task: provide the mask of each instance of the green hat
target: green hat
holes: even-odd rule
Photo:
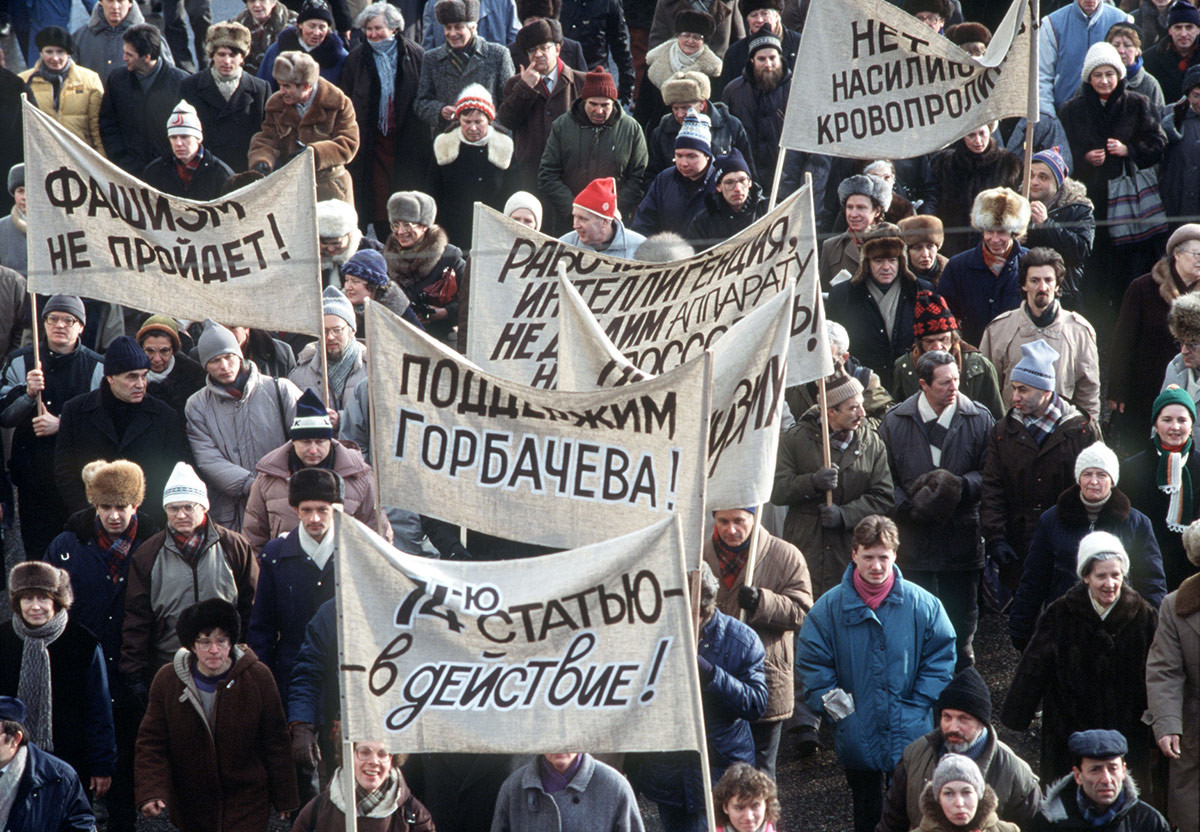
[[[1176,404],[1184,406],[1189,412],[1193,421],[1197,420],[1195,403],[1189,393],[1177,385],[1172,384],[1161,392],[1155,400],[1153,407],[1153,417],[1155,421],[1162,410],[1169,405]]]

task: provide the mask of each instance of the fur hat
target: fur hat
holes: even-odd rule
[[[634,255],[633,259],[642,262],[667,263],[692,257],[695,253],[694,249],[688,241],[674,232],[664,231],[647,237],[645,241],[640,244]]]
[[[922,475],[914,481],[911,491],[911,510],[912,518],[919,523],[933,523],[950,516],[957,507],[962,496],[963,482],[962,478],[942,468],[937,468]]]
[[[690,8],[682,8],[675,13],[673,33],[677,34],[686,32],[702,36],[706,41],[711,38],[715,30],[715,21],[710,14]]]
[[[662,86],[661,93],[664,104],[669,107],[675,103],[701,101],[708,100],[711,96],[711,82],[708,76],[697,70],[683,70],[673,74]]]
[[[48,26],[38,31],[34,39],[35,45],[38,51],[47,47],[57,47],[65,50],[68,54],[72,54],[74,45],[72,37],[66,29],[56,26]]]
[[[1200,520],[1194,520],[1182,534],[1182,541],[1188,559],[1195,567],[1200,567]]]
[[[885,222],[880,222],[870,227],[863,232],[860,248],[860,265],[866,265],[871,258],[886,257],[896,257],[903,260],[905,253],[905,244],[900,229],[896,225]]]
[[[175,466],[164,487],[162,503],[164,507],[168,505],[180,503],[195,503],[203,507],[206,512],[210,509],[210,504],[206,485],[199,477],[190,464],[180,461]]]
[[[297,50],[292,50],[279,53],[272,67],[272,75],[277,82],[294,84],[300,86],[316,86],[319,79],[319,65],[308,53]]]
[[[934,711],[938,716],[943,709],[949,708],[967,713],[986,724],[991,722],[992,706],[989,688],[976,668],[969,666],[954,676],[939,695],[935,703]]]
[[[173,317],[165,315],[152,315],[146,319],[141,328],[137,331],[136,339],[140,345],[145,337],[153,335],[167,337],[172,343],[173,350],[177,352],[181,349],[182,344],[178,332],[178,324]]]
[[[1091,468],[1101,469],[1108,474],[1114,486],[1118,485],[1120,463],[1115,453],[1100,440],[1081,450],[1077,456],[1074,467],[1074,479],[1078,482],[1084,470]]]
[[[918,341],[926,336],[959,330],[959,324],[946,302],[940,295],[928,290],[921,290],[917,292],[914,309],[914,336]]]
[[[291,476],[288,482],[288,500],[290,506],[297,507],[303,501],[317,501],[338,504],[344,503],[344,483],[341,477],[332,470],[321,468],[302,468]]]
[[[892,186],[882,178],[866,174],[856,174],[842,180],[838,187],[838,199],[843,208],[849,196],[858,195],[866,196],[871,199],[885,212],[890,208],[892,199]]]
[[[944,228],[941,219],[934,215],[915,215],[898,221],[897,225],[907,246],[911,246],[924,243],[930,243],[939,249],[943,248],[944,240]]]
[[[236,607],[227,600],[214,597],[189,606],[180,613],[176,626],[176,632],[181,646],[191,650],[201,634],[219,629],[229,637],[232,643],[236,643],[240,637],[241,621]]]
[[[26,561],[15,565],[9,574],[9,594],[12,611],[20,615],[20,594],[27,592],[36,592],[43,593],[51,597],[59,609],[69,609],[73,601],[73,594],[70,575],[66,570],[41,561]]]
[[[945,20],[949,20],[953,11],[953,7],[949,0],[905,0],[903,7],[906,12],[914,17],[918,14],[931,12],[937,14]]]
[[[743,17],[747,17],[753,12],[759,10],[772,10],[781,14],[784,6],[784,0],[740,0],[739,5],[739,9]]]
[[[1013,234],[1022,235],[1026,232],[1031,216],[1030,202],[1013,190],[1003,187],[982,190],[976,197],[971,212],[971,224],[974,229],[980,231],[1005,231]]]
[[[1196,293],[1183,294],[1174,300],[1171,306],[1168,318],[1168,324],[1171,335],[1177,340],[1184,343],[1200,343],[1200,294]]]
[[[536,47],[549,42],[561,45],[563,41],[563,35],[561,24],[553,18],[541,18],[523,26],[517,33],[516,40],[517,47],[527,54]]]
[[[480,84],[472,83],[465,87],[460,93],[455,105],[454,118],[457,119],[462,113],[473,110],[481,112],[488,118],[489,122],[495,121],[496,113],[494,101],[490,92]]]
[[[950,26],[945,29],[944,36],[952,42],[961,47],[971,44],[978,43],[986,47],[992,39],[992,33],[985,25],[975,22],[965,22]]]
[[[334,28],[335,22],[333,16],[328,4],[323,0],[304,0],[303,4],[300,9],[297,15],[297,26],[308,20],[322,20],[326,22],[330,28]]]
[[[1200,223],[1189,223],[1182,225],[1173,232],[1169,238],[1166,247],[1166,254],[1169,256],[1173,255],[1175,248],[1182,243],[1192,241],[1200,241]]]
[[[1106,41],[1100,41],[1091,45],[1086,53],[1081,73],[1081,83],[1087,84],[1093,71],[1102,66],[1112,66],[1116,71],[1119,78],[1124,79],[1126,75],[1126,68],[1119,54],[1114,46]]]
[[[111,463],[104,460],[95,460],[85,465],[81,474],[85,487],[86,498],[92,506],[106,505],[123,506],[129,505],[140,506],[143,502],[145,494],[145,478],[142,470],[137,464],[127,460],[117,460]]]
[[[318,235],[321,239],[336,240],[350,234],[358,228],[358,217],[354,206],[341,199],[330,199],[316,202],[316,213],[318,228]]]
[[[406,222],[422,225],[428,227],[435,224],[437,212],[437,205],[431,196],[419,191],[401,191],[391,194],[387,204],[389,223]]]
[[[517,17],[519,21],[525,21],[532,17],[559,19],[561,12],[562,0],[517,0]]]
[[[863,393],[864,387],[858,379],[840,369],[835,369],[834,373],[826,379],[826,405],[831,408],[836,406],[856,395]]]
[[[224,47],[245,56],[249,55],[251,48],[251,34],[248,28],[240,23],[231,21],[214,23],[207,30],[205,41],[205,49],[211,60],[217,49]]]
[[[435,6],[435,17],[438,23],[443,26],[459,23],[477,23],[480,15],[480,0],[438,0]]]
[[[1111,533],[1103,531],[1094,531],[1084,536],[1079,543],[1076,572],[1082,580],[1092,567],[1093,562],[1110,560],[1114,559],[1120,561],[1124,575],[1128,575],[1130,568],[1130,560],[1120,539]]]
[[[7,175],[7,188],[10,196],[15,195],[15,190],[19,187],[25,187],[25,168],[24,163],[19,163],[10,168]]]
[[[932,788],[934,795],[938,794],[944,785],[953,782],[966,782],[974,788],[978,797],[982,798],[985,790],[985,782],[982,774],[976,762],[966,755],[950,753],[942,756],[934,769],[932,780]]]

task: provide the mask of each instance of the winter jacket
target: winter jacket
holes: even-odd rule
[[[625,227],[621,220],[612,220],[615,229],[613,238],[607,247],[601,252],[607,256],[632,260],[635,256],[636,251],[645,240],[644,236]],[[583,244],[579,239],[577,232],[571,231],[558,238],[564,243],[591,251],[600,251],[592,246]]]
[[[0,219],[0,265],[19,274],[23,282],[24,276],[28,271],[28,253],[27,216],[20,213],[14,204],[8,215]]]
[[[1194,50],[1190,56],[1183,58],[1174,50],[1172,40],[1167,36],[1163,36],[1155,46],[1144,45],[1143,58],[1143,71],[1149,73],[1158,81],[1165,102],[1174,102],[1183,97],[1182,83],[1186,70],[1200,62],[1200,50]],[[1181,63],[1185,64],[1185,69],[1180,68]]]
[[[887,450],[893,477],[896,504],[892,513],[900,529],[901,541],[897,560],[909,569],[925,571],[978,569],[983,566],[979,526],[979,506],[982,476],[989,432],[995,421],[987,410],[958,393],[956,410],[943,443],[940,465],[934,465],[918,405],[919,393],[889,411],[880,426],[879,433]],[[931,523],[913,516],[913,484],[920,476],[937,468],[962,478],[961,498],[950,516]]]
[[[1095,331],[1090,322],[1079,313],[1065,309],[1059,304],[1057,316],[1048,326],[1040,327],[1030,318],[1027,301],[1022,301],[1019,307],[996,316],[984,331],[979,350],[994,364],[1000,380],[1000,388],[1006,410],[1011,407],[1011,372],[1022,358],[1021,345],[1044,339],[1060,356],[1054,363],[1056,391],[1098,421],[1100,417],[1100,370]]]
[[[304,722],[319,728],[331,725],[340,718],[340,691],[336,599],[331,598],[320,605],[306,626],[304,638],[289,675],[288,695],[284,703],[289,723]]]
[[[736,577],[731,587],[722,582],[717,595],[717,607],[728,616],[738,618],[741,610],[738,600],[739,591],[744,585],[759,589],[759,602],[753,611],[746,610],[745,621],[760,638],[766,654],[764,666],[768,691],[767,705],[760,722],[780,721],[791,717],[794,701],[794,641],[805,616],[812,606],[814,596],[805,557],[795,546],[760,529],[757,538],[755,571],[748,581],[744,567]],[[722,574],[711,536],[704,544],[702,556],[716,575]]]
[[[1166,105],[1161,86],[1156,78],[1144,70],[1144,66],[1139,68],[1135,74],[1128,66],[1125,81],[1127,90],[1141,94],[1150,101],[1152,113],[1162,113],[1166,107]],[[1143,39],[1143,46],[1148,49],[1149,47]],[[1068,169],[1073,169],[1070,162]]]
[[[263,375],[278,379],[286,378],[296,366],[296,359],[290,346],[285,342],[272,336],[264,330],[250,329],[247,341],[242,347],[243,354],[247,360],[253,363]],[[199,358],[194,353],[193,358]]]
[[[320,368],[321,358],[316,346],[316,342],[310,342],[300,353],[297,365],[288,375],[288,379],[301,391],[311,387],[315,390],[320,390],[322,385],[322,377]],[[326,406],[339,412],[339,418],[344,417],[348,400],[354,388],[367,377],[365,358],[365,349],[360,354],[355,367],[350,372],[346,380],[342,396],[338,396],[331,385],[329,391],[329,400]],[[364,334],[361,329],[357,332]]]
[[[187,74],[163,61],[148,90],[143,89],[141,81],[123,66],[113,71],[105,81],[106,87],[99,114],[99,129],[105,153],[109,160],[130,174],[138,177],[153,160],[172,153],[165,129],[171,113],[181,98],[181,88]]]
[[[425,291],[431,289],[451,270],[461,280],[467,268],[461,248],[449,242],[446,232],[439,225],[433,225],[411,249],[402,249],[394,235],[389,235],[384,247],[384,256],[391,279],[405,294],[418,312],[427,312],[430,307],[441,305],[433,303]],[[459,302],[457,292],[453,298],[443,305],[449,315],[445,319],[424,321],[426,329],[433,337],[447,339],[451,330],[458,322]]]
[[[1158,624],[1146,663],[1146,683],[1150,724],[1156,739],[1173,734],[1180,734],[1181,759],[1169,761],[1167,815],[1178,828],[1195,830],[1200,822],[1200,803],[1196,800],[1200,791],[1200,577],[1194,576],[1185,580],[1176,591],[1168,595],[1160,608]]]
[[[1001,394],[997,371],[992,362],[978,350],[960,341],[952,352],[958,360],[960,379],[960,392],[977,404],[987,409],[996,420],[1003,419],[1006,409]],[[896,360],[893,366],[892,392],[897,401],[903,401],[921,391],[916,368],[918,345],[914,344],[914,348]]]
[[[260,26],[247,8],[230,19],[247,27],[251,33],[251,42],[250,53],[245,57],[244,72],[256,75],[267,50],[285,29],[296,24],[297,13],[281,3],[277,3],[264,23]]]
[[[302,49],[298,26],[292,25],[282,30],[271,45],[265,51],[260,65],[257,71],[257,77],[267,83],[273,93],[278,91],[278,83],[273,76],[273,65],[279,54],[286,51],[306,51],[317,62],[319,69],[319,77],[333,85],[337,85],[348,53],[339,33],[331,30],[320,44],[310,51]]]
[[[833,503],[841,509],[843,524],[838,528],[826,528],[820,523],[819,510],[825,503],[825,493],[814,489],[811,475],[823,466],[819,405],[814,405],[791,427],[781,434],[771,503],[788,508],[782,538],[804,553],[811,577],[813,596],[818,598],[838,583],[850,559],[853,529],[867,515],[888,513],[893,503],[893,484],[884,446],[875,430],[865,423],[855,430],[849,446],[844,451],[831,446],[831,462],[839,468],[837,487],[833,490]]]
[[[121,672],[131,683],[149,686],[160,667],[169,663],[180,645],[176,630],[179,617],[184,609],[202,601],[219,598],[236,606],[242,623],[242,632],[229,636],[240,642],[248,625],[259,572],[258,564],[246,538],[205,518],[205,541],[193,565],[182,557],[171,534],[164,530],[150,538],[132,554],[128,577],[120,665]]]
[[[1039,121],[1035,124],[1033,136],[1035,152],[1057,147],[1066,165],[1067,172],[1075,169],[1065,131],[1055,112],[1047,112],[1043,110],[1039,115]],[[1017,121],[1004,144],[1005,148],[1019,157],[1023,155],[1026,120],[1023,116]],[[1143,72],[1139,72],[1139,77],[1147,79],[1153,86],[1161,100],[1161,91],[1157,91],[1157,82],[1150,76]],[[1128,84],[1128,89],[1140,92],[1133,84]]]
[[[244,519],[242,532],[255,552],[261,552],[269,540],[285,535],[299,526],[299,519],[288,498],[292,445],[290,441],[264,456],[257,465],[257,475],[251,488]],[[358,450],[353,446],[334,440],[331,446],[332,470],[342,478],[345,490],[344,512],[374,529],[377,524],[374,480],[371,470]]]
[[[460,72],[452,63],[448,45],[443,45],[427,50],[420,67],[417,96],[414,107],[416,115],[426,124],[435,135],[444,131],[451,123],[442,118],[441,109],[447,105],[452,106],[456,103],[462,90],[472,83],[478,83],[488,90],[495,102],[502,101],[504,83],[516,73],[506,46],[486,40],[477,34],[467,46],[468,62],[465,72]]]
[[[73,768],[84,783],[92,777],[111,777],[115,769],[117,753],[108,680],[103,653],[95,636],[81,625],[70,619],[68,612],[68,621],[61,635],[48,645],[52,705],[51,714],[53,753]],[[9,619],[0,625],[0,695],[17,697],[25,644]]]
[[[1087,196],[1086,189],[1078,180],[1066,178],[1047,208],[1047,221],[1041,224],[1031,222],[1024,244],[1026,248],[1049,247],[1063,256],[1067,271],[1062,281],[1062,297],[1068,306],[1075,309],[1080,305],[1083,286],[1084,265],[1091,251],[1095,233],[1095,221],[1092,202]]]
[[[192,396],[186,406],[187,435],[198,470],[208,485],[211,517],[214,522],[236,531],[240,529],[247,498],[254,480],[257,464],[265,455],[286,441],[300,392],[290,381],[261,376],[257,368],[247,362],[249,374],[241,399],[235,399],[209,376],[203,389]]]
[[[1200,199],[1195,195],[1200,183],[1200,115],[1194,111],[1185,98],[1173,106],[1164,116],[1163,125],[1168,142],[1160,179],[1160,194],[1168,217],[1194,216],[1200,209]]]
[[[1040,107],[1043,112],[1059,112],[1080,87],[1085,55],[1091,45],[1104,40],[1112,24],[1129,21],[1129,16],[1114,6],[1102,3],[1091,15],[1084,14],[1077,3],[1072,2],[1043,18],[1038,45],[1039,65],[1038,70]]]
[[[635,794],[629,783],[620,772],[586,753],[581,753],[582,760],[576,772],[564,790],[551,794],[546,792],[539,772],[540,756],[510,775],[503,785],[497,798],[491,832],[642,832],[643,823]]]
[[[161,381],[149,381],[147,393],[168,405],[182,416],[185,412],[186,402],[191,395],[204,387],[207,374],[197,361],[182,352],[176,352],[173,356],[174,364],[169,374]]]
[[[831,290],[834,276],[845,270],[852,276],[859,271],[861,260],[859,246],[849,230],[822,240],[818,268],[821,285],[824,290]]]
[[[540,163],[538,177],[539,189],[547,209],[553,209],[558,227],[570,228],[571,207],[575,196],[594,179],[611,176],[617,180],[618,204],[623,216],[631,219],[643,195],[643,181],[648,158],[645,137],[639,125],[625,113],[619,103],[614,104],[612,115],[603,125],[593,125],[586,114],[583,99],[577,99],[565,114],[554,120]]]
[[[7,355],[18,349],[22,341],[28,337],[26,333],[29,323],[26,309],[27,301],[25,277],[12,268],[0,266],[0,348]],[[2,233],[0,235],[0,253],[4,244]],[[0,410],[3,409],[2,398],[4,393],[0,392]],[[6,384],[0,375],[0,390]],[[1,227],[5,220],[0,220]],[[0,259],[4,259],[1,252]]]
[[[305,628],[321,604],[334,597],[334,570],[335,552],[320,571],[315,563],[302,549],[299,541],[300,529],[295,529],[283,537],[270,540],[260,553],[260,572],[246,640],[274,675],[282,700],[288,701],[289,675],[305,635]]]
[[[631,226],[633,230],[646,236],[664,232],[672,232],[683,236],[694,217],[704,210],[705,198],[716,193],[716,170],[710,162],[699,180],[687,181],[674,166],[664,170],[656,176],[638,207]]]
[[[103,155],[104,149],[100,136],[99,117],[104,88],[100,78],[97,73],[72,61],[65,78],[61,85],[57,108],[54,102],[53,89],[50,83],[35,73],[43,64],[39,58],[35,67],[19,74],[20,78],[26,82],[35,105],[87,145]]]
[[[955,314],[960,326],[960,336],[971,344],[981,343],[984,330],[1001,313],[1018,308],[1022,299],[1018,280],[1019,260],[1028,252],[1025,247],[1014,241],[999,274],[994,274],[987,265],[983,256],[982,243],[949,259],[939,280],[938,291]]]
[[[911,275],[905,264],[901,262],[900,270],[889,291],[901,292],[897,305],[895,321],[889,338],[883,316],[868,288],[868,266],[861,264],[851,280],[842,282],[830,289],[826,303],[826,317],[846,327],[855,356],[861,363],[884,378],[892,372],[895,360],[912,348],[914,340],[914,315],[917,292],[931,289],[930,284]]]
[[[634,71],[628,33],[620,0],[578,0],[563,5],[559,18],[564,36],[578,41],[582,47],[588,67],[608,66],[610,57],[617,70],[615,77],[620,101],[631,101],[634,84]]]
[[[1101,509],[1095,522],[1090,521],[1081,499],[1080,488],[1077,484],[1065,489],[1055,505],[1041,515],[1026,558],[1022,575],[1009,615],[1008,630],[1012,638],[1028,640],[1033,634],[1037,618],[1045,606],[1063,595],[1080,580],[1076,571],[1079,543],[1091,531],[1106,531],[1120,538],[1132,566],[1126,579],[1146,601],[1157,607],[1165,594],[1162,572],[1162,560],[1150,520],[1141,512],[1131,507],[1128,497],[1114,486],[1109,500]]]
[[[514,143],[511,137],[493,125],[489,128],[487,145],[482,147],[465,144],[459,129],[439,135],[434,141],[434,156],[436,164],[433,170],[431,193],[437,202],[437,221],[451,238],[470,246],[473,236],[474,204],[480,202],[500,212],[509,197],[517,188],[515,172],[512,168],[514,153]]]
[[[95,529],[96,513],[95,508],[87,508],[70,516],[65,530],[52,541],[42,560],[69,572],[75,597],[70,613],[72,620],[96,636],[103,651],[110,695],[115,706],[128,704],[129,696],[124,678],[118,673],[127,582],[130,557],[121,562],[118,570],[119,580],[114,585],[105,553],[100,550]],[[158,530],[149,515],[138,512],[136,516],[138,525],[136,536],[130,551],[134,552]]]
[[[558,117],[566,113],[581,91],[584,80],[583,73],[563,65],[548,98],[541,89],[530,88],[517,74],[504,83],[504,99],[497,112],[497,121],[511,131],[515,147],[515,153],[512,166],[524,190],[536,193],[538,172],[543,152],[550,135],[553,123]]]
[[[4,828],[6,832],[95,832],[96,826],[95,818],[79,777],[69,764],[26,741],[23,746],[27,755],[24,771]]]
[[[1017,667],[1003,703],[1001,722],[1012,730],[1026,730],[1040,707],[1042,711],[1041,750],[1041,774],[1044,779],[1059,771],[1068,771],[1074,762],[1066,746],[1073,732],[1096,728],[1118,729],[1129,743],[1128,761],[1136,772],[1149,761],[1150,732],[1141,719],[1147,705],[1144,678],[1145,660],[1156,628],[1156,610],[1126,583],[1104,621],[1094,610],[1086,584],[1078,583],[1049,605],[1038,620],[1036,630]]]
[[[996,793],[990,785],[985,784],[984,794],[979,797],[975,815],[967,824],[965,828],[979,832],[1020,832],[1019,824],[999,819],[996,811],[998,800]],[[932,783],[927,783],[921,791],[919,802],[921,816],[915,832],[962,832],[963,827],[956,826],[948,820],[934,792]]]
[[[1040,804],[1041,795],[1037,779],[1028,764],[998,737],[996,727],[989,723],[984,725],[988,733],[976,759],[992,801],[993,811],[1006,822],[1024,828],[1031,822]],[[914,741],[905,748],[886,794],[883,816],[874,832],[901,832],[914,829],[921,825],[924,806],[922,800],[937,764],[943,755],[944,735],[938,727]]]
[[[90,461],[124,459],[139,464],[145,476],[146,511],[162,521],[161,494],[177,462],[190,462],[192,456],[185,437],[183,417],[168,405],[148,395],[138,405],[126,405],[111,394],[106,379],[99,389],[71,399],[63,408],[55,450],[55,480],[69,511],[78,511],[89,505],[80,473]],[[123,434],[118,435],[119,428],[114,424],[114,409],[128,414]]]
[[[1020,191],[1022,168],[1021,158],[999,146],[994,135],[982,154],[969,151],[962,139],[933,155],[930,164],[935,187],[930,197],[921,207],[922,213],[936,214],[942,221],[947,232],[940,252],[953,259],[954,255],[978,246],[982,239],[980,232],[974,230],[971,220],[972,208],[977,195],[984,190],[996,187],[1006,187]],[[952,229],[973,229],[968,232],[950,233]],[[958,316],[960,307],[952,306]],[[976,344],[977,337],[967,339]]]
[[[770,91],[761,90],[755,84],[752,66],[745,66],[742,74],[727,85],[722,94],[722,99],[733,116],[739,119],[746,131],[756,171],[774,171],[780,147],[784,113],[789,97],[792,78],[790,69],[785,68],[779,84]]]
[[[183,80],[180,85],[180,96],[195,107],[203,129],[205,149],[235,172],[247,170],[250,141],[261,125],[271,89],[267,82],[254,76],[249,68],[244,68],[236,87],[228,100],[221,93],[210,69],[204,69]]]
[[[933,728],[932,707],[941,691],[952,677],[955,661],[955,632],[941,604],[934,596],[905,579],[895,566],[893,589],[875,611],[869,609],[853,587],[853,563],[845,571],[841,583],[820,597],[806,618],[797,647],[797,672],[804,685],[806,703],[817,714],[825,712],[821,697],[836,687],[853,696],[855,712],[832,724],[838,761],[844,768],[884,772],[894,770],[908,744]]]
[[[358,832],[434,832],[434,820],[422,803],[415,798],[401,775],[395,810],[385,817],[355,817],[355,827]],[[322,793],[307,803],[297,816],[292,827],[300,832],[344,832],[346,825],[345,813],[330,799],[330,788],[341,788],[343,772],[340,768],[335,770],[330,782]]]
[[[659,43],[645,53],[645,72],[632,113],[633,117],[649,135],[664,116],[671,115],[670,107],[664,102],[661,91],[662,87],[674,74],[669,58],[672,47],[678,41],[672,36],[664,43]],[[699,72],[710,79],[710,97],[719,96],[720,90],[713,91],[711,87],[716,84],[716,77],[720,74],[722,63],[706,41],[689,70]],[[675,0],[670,1],[659,6],[675,4]],[[651,178],[658,170],[648,174]]]
[[[1138,797],[1138,791],[1132,776],[1127,773],[1123,787],[1124,802],[1111,820],[1104,824],[1098,825],[1083,817],[1078,805],[1077,795],[1079,788],[1075,783],[1072,773],[1068,774],[1049,787],[1041,809],[1031,825],[1031,832],[1118,832],[1166,832],[1170,828],[1158,811]]]
[[[715,192],[704,194],[704,208],[691,219],[684,236],[700,250],[722,243],[744,230],[766,214],[768,201],[758,184],[752,182],[749,196],[741,209],[735,210],[723,196]]]
[[[233,175],[233,170],[206,147],[201,147],[199,165],[187,183],[180,177],[173,153],[161,156],[149,163],[141,175],[142,180],[152,187],[165,193],[191,200],[200,201],[214,200],[222,195],[225,181]]]
[[[1162,555],[1162,569],[1165,579],[1165,591],[1161,587],[1152,597],[1143,592],[1144,597],[1157,607],[1164,593],[1177,589],[1184,579],[1197,572],[1196,567],[1190,563],[1184,550],[1181,533],[1169,530],[1166,519],[1170,497],[1156,485],[1156,475],[1160,453],[1152,442],[1146,442],[1145,450],[1125,459],[1121,466],[1122,483],[1132,505],[1148,517]],[[1184,464],[1193,483],[1200,483],[1200,453],[1194,447]],[[1193,487],[1193,504],[1190,509],[1193,518],[1200,519],[1200,496]]]
[[[711,149],[714,157],[726,156],[734,148],[740,151],[751,170],[751,180],[756,179],[753,153],[748,135],[740,120],[730,112],[723,102],[710,100],[703,112],[711,118]],[[644,182],[648,189],[658,173],[674,166],[674,146],[682,126],[669,110],[655,124],[648,140],[648,161]]]
[[[747,36],[745,22],[736,0],[711,0],[705,5],[699,5],[681,0],[664,0],[656,4],[653,18],[649,32],[649,42],[652,52],[664,44],[668,45],[675,40],[675,17],[680,10],[704,10],[714,18],[715,28],[711,37],[705,39],[705,45],[718,59],[725,55],[731,44]],[[719,65],[713,74],[717,75],[720,70]]]
[[[87,23],[72,32],[72,59],[80,65],[94,71],[105,85],[109,87],[112,73],[123,68],[123,34],[132,27],[147,22],[139,8],[130,8],[123,20],[115,27],[109,25],[98,2],[91,10]],[[162,58],[167,66],[175,65],[168,42],[163,38],[161,42]]]
[[[139,807],[152,800],[166,801],[173,822],[183,832],[218,829],[227,832],[260,831],[271,808],[288,812],[299,805],[289,734],[277,689],[266,667],[245,644],[232,648],[233,665],[215,691],[210,723],[193,676],[194,654],[181,647],[171,663],[160,668],[151,686],[149,706],[138,733],[135,762],[135,803]]]
[[[352,179],[346,168],[359,149],[359,131],[351,101],[332,83],[320,77],[312,93],[308,109],[302,117],[296,108],[286,103],[281,93],[275,93],[267,102],[261,129],[251,139],[248,162],[251,168],[260,163],[266,163],[276,170],[308,147],[314,151],[318,200],[339,199],[354,204]]]
[[[713,96],[718,97],[736,79],[741,76],[749,57],[749,44],[759,32],[747,32],[746,36],[732,43],[724,54],[721,75],[713,84]],[[783,27],[778,35],[783,46],[782,59],[785,66],[790,70],[794,70],[800,43],[800,30]]]

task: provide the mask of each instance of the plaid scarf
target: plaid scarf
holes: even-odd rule
[[[98,515],[95,519],[95,528],[97,536],[97,545],[105,555],[109,571],[109,577],[115,586],[120,582],[125,564],[137,534],[138,521],[136,513],[127,528],[114,540],[109,536]]]
[[[186,187],[190,185],[200,164],[203,151],[202,147],[193,157],[188,163],[180,163],[178,159],[174,159],[175,171],[181,182]]]
[[[850,445],[853,442],[854,434],[853,430],[847,430],[847,431],[831,433],[830,438],[831,447],[844,452]]]
[[[456,49],[446,44],[447,54],[450,61],[453,66],[460,75],[465,75],[469,66],[471,58],[478,52],[477,41],[477,36],[471,39],[465,46],[460,49]]]
[[[750,542],[752,538],[748,538],[743,544],[735,549],[727,546],[720,538],[715,529],[712,538],[714,549],[718,562],[721,582],[727,589],[733,586],[747,561]]]
[[[190,565],[194,565],[207,539],[206,529],[207,517],[205,521],[199,524],[194,532],[190,534],[181,534],[171,530],[170,534],[182,558]]]
[[[397,768],[391,768],[386,779],[379,789],[368,791],[356,782],[355,786],[356,794],[356,813],[358,817],[372,817],[371,813],[388,800],[395,801],[400,783],[399,777],[400,773]]]
[[[1035,440],[1040,447],[1055,428],[1057,423],[1062,418],[1062,408],[1061,401],[1057,393],[1054,393],[1045,411],[1041,416],[1031,417],[1022,415],[1022,420],[1031,437]]]

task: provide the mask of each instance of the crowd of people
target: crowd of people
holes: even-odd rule
[[[831,739],[851,795],[854,832],[1200,831],[1200,484],[1194,436],[1200,378],[1200,10],[1188,0],[1044,0],[1039,35],[1039,114],[1026,171],[1024,119],[985,124],[932,155],[861,160],[779,150],[786,107],[803,105],[800,34],[812,0],[250,0],[233,20],[213,22],[210,0],[86,0],[88,24],[70,33],[70,2],[33,0],[8,5],[23,73],[0,69],[0,213],[0,422],[7,444],[0,507],[18,562],[4,573],[13,619],[0,627],[0,828],[133,831],[139,816],[168,819],[182,832],[263,830],[274,815],[298,830],[342,830],[350,813],[364,830],[642,830],[638,797],[653,803],[665,832],[698,832],[710,815],[726,832],[772,832],[781,812],[775,779],[783,736],[804,756]],[[438,340],[465,348],[475,202],[571,245],[625,259],[676,261],[742,232],[807,180],[812,184],[833,376],[787,390],[771,503],[714,511],[699,573],[698,654],[713,801],[708,805],[697,753],[417,754],[405,759],[370,741],[340,759],[334,506],[379,531],[401,551],[464,560],[513,556],[518,548],[402,506],[379,506],[372,464],[364,306],[373,300]],[[177,197],[210,201],[271,175],[307,149],[314,152],[324,324],[321,340],[67,295],[28,298],[27,196],[19,130],[22,97],[125,172]],[[978,0],[896,0],[935,35],[980,57],[1007,5]],[[1002,617],[1019,660],[997,713],[972,642],[982,611]],[[1116,222],[1127,179],[1163,203],[1142,225]],[[1026,761],[998,737],[997,727],[1040,727],[1040,759]]]

